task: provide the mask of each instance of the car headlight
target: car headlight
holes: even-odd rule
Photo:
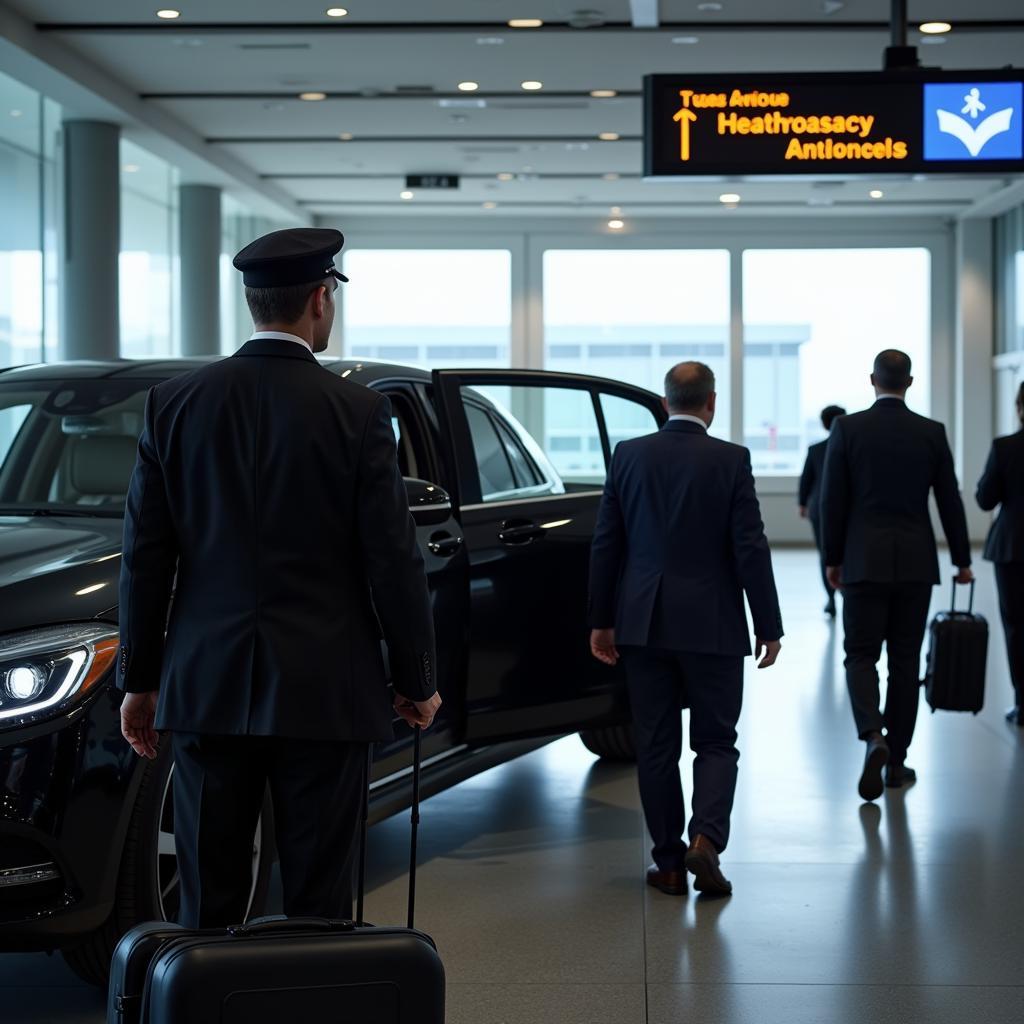
[[[77,703],[100,682],[116,659],[119,643],[117,630],[108,624],[95,623],[40,628],[0,638],[0,729],[24,725],[58,715]]]

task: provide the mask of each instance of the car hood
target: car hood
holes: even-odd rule
[[[123,523],[120,518],[38,517],[0,516],[0,634],[48,624],[89,620],[111,610],[117,603],[117,591]]]

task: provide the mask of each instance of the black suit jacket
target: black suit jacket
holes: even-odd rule
[[[740,656],[750,654],[750,642],[742,594],[747,593],[756,634],[765,641],[782,637],[782,624],[768,544],[764,532],[747,449],[710,437],[701,426],[685,421],[670,421],[660,432],[620,443],[614,454],[592,545],[589,618],[593,628],[615,628],[617,644]]]
[[[827,439],[809,446],[803,470],[799,481],[798,504],[807,508],[809,517],[813,520],[817,520],[820,515],[820,502],[821,482],[823,477],[825,456],[828,443]]]
[[[321,368],[309,349],[285,340],[252,340],[234,356],[156,386],[150,394],[127,502],[120,594],[121,650],[117,682],[127,691],[160,690],[157,728],[200,733],[366,741],[392,739],[392,719],[380,640],[383,627],[396,689],[412,700],[433,694],[433,624],[426,580],[400,471],[387,398]],[[178,580],[168,624],[168,611],[175,572]]]
[[[866,411],[838,418],[833,424],[827,449],[821,503],[821,517],[826,565],[842,566],[845,583],[939,583],[937,548],[929,511],[929,493],[933,490],[954,565],[969,567],[971,558],[965,514],[943,425],[910,411],[901,399],[881,399]]]
[[[984,553],[984,558],[997,563],[1024,562],[1024,429],[1016,434],[996,439],[991,449],[985,471],[978,485],[976,497],[979,505],[986,512],[1002,506],[989,532]]]

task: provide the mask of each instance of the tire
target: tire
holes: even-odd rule
[[[111,960],[117,943],[128,930],[144,921],[176,919],[178,907],[178,892],[176,858],[173,849],[173,762],[168,749],[155,760],[145,765],[125,839],[116,887],[114,909],[105,924],[73,946],[61,951],[64,959],[73,972],[89,984],[103,987],[107,985]],[[267,799],[254,839],[253,884],[247,916],[256,916],[264,912],[273,859],[273,828],[272,813]]]
[[[581,740],[586,748],[603,760],[619,762],[635,762],[636,752],[633,726],[629,724],[581,730],[579,734]]]

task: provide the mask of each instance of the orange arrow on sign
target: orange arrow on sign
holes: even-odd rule
[[[695,113],[688,108],[683,107],[674,116],[674,120],[680,122],[680,159],[684,162],[688,161],[690,157],[690,126],[697,118]]]

